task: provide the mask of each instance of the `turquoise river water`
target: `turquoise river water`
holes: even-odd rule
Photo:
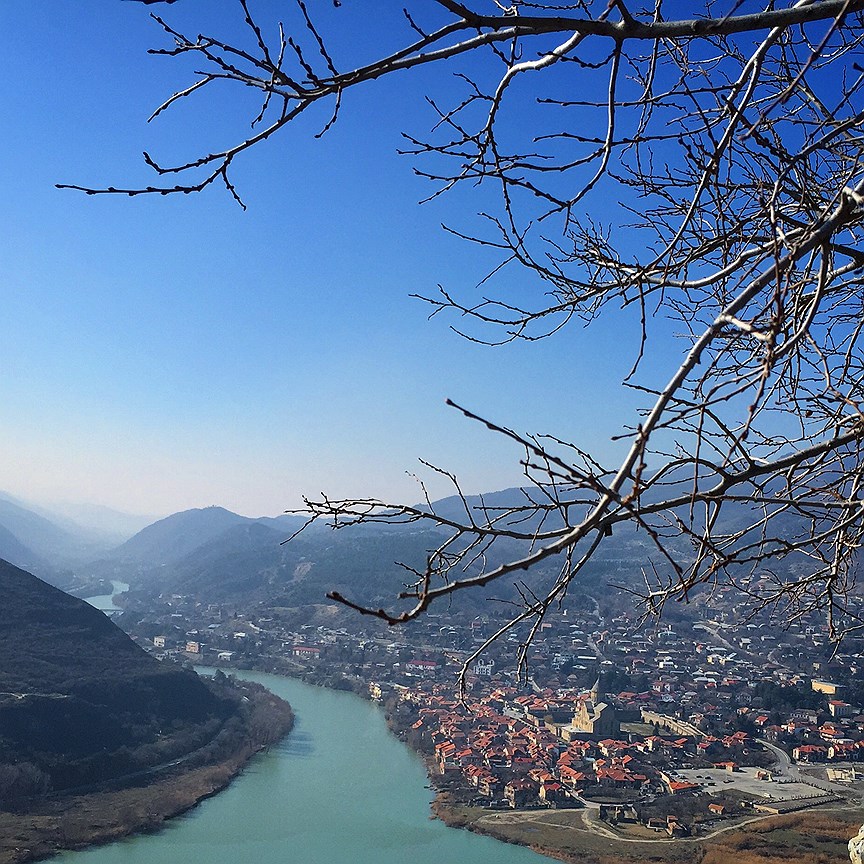
[[[422,760],[388,732],[380,708],[351,694],[331,691],[277,676],[242,672],[242,677],[258,681],[291,703],[297,716],[294,729],[284,742],[254,759],[232,786],[183,815],[168,822],[163,830],[85,851],[64,854],[51,859],[54,864],[550,864],[550,859],[522,848],[446,826],[429,818],[431,797]]]
[[[112,593],[85,598],[88,603],[109,615],[114,612],[121,611],[121,607],[117,606],[114,602],[114,597],[126,592],[129,588],[129,585],[118,580],[112,580]]]

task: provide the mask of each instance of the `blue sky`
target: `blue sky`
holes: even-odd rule
[[[297,506],[301,494],[368,495],[415,501],[418,489],[409,476],[421,457],[455,471],[471,493],[519,483],[519,451],[444,406],[447,397],[519,431],[557,434],[611,455],[610,439],[633,405],[617,385],[632,356],[621,348],[629,325],[615,319],[586,331],[576,326],[543,343],[487,348],[461,340],[410,293],[433,293],[438,282],[470,298],[492,258],[440,230],[442,221],[469,228],[484,192],[467,190],[418,207],[430,188],[412,173],[412,161],[397,155],[401,130],[423,133],[434,120],[423,93],[450,87],[449,69],[429,70],[378,82],[348,95],[341,122],[322,140],[313,140],[322,118],[314,117],[245,157],[233,176],[249,208],[244,213],[221,188],[186,197],[90,197],[53,188],[58,181],[114,186],[152,182],[140,155],[145,148],[168,163],[225,143],[247,128],[255,109],[234,92],[204,95],[147,125],[148,114],[176,88],[192,82],[187,66],[145,52],[168,43],[143,4],[118,0],[3,0],[0,21],[5,35],[0,92],[6,120],[0,144],[0,300],[4,314],[0,352],[0,488],[34,501],[83,500],[155,515],[215,503],[255,516]],[[158,11],[173,22],[231,33],[242,23],[235,4],[185,0]],[[320,4],[337,59],[345,62],[374,49],[358,21]],[[520,295],[539,288],[515,269],[499,276],[498,289]],[[364,4],[386,22],[394,7],[384,1]],[[264,21],[280,3],[252,2]],[[402,25],[395,22],[382,38],[394,41]],[[432,482],[434,494],[448,494],[446,486]]]

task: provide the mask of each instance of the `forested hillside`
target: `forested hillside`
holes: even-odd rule
[[[0,561],[0,588],[4,613],[0,618],[0,778],[0,802],[96,782],[174,760],[210,741],[236,711],[236,703],[191,672],[173,664],[161,664],[143,651],[102,613],[4,561]]]

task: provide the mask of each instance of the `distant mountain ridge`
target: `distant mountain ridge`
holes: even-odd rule
[[[102,505],[83,502],[57,502],[44,506],[30,505],[31,509],[73,534],[80,535],[84,534],[104,544],[114,546],[123,542],[160,517],[152,515],[133,514]]]
[[[314,523],[289,543],[284,542],[306,521],[300,516],[249,518],[216,506],[179,512],[150,525],[91,567],[102,578],[119,578],[139,588],[196,596],[207,602],[265,601],[274,605],[295,606],[325,602],[327,593],[335,590],[361,602],[389,604],[409,576],[401,565],[422,569],[429,553],[441,543],[444,535],[439,527],[416,525],[357,525],[335,531],[324,523]],[[516,488],[484,496],[486,506],[507,506],[514,500],[525,504],[524,492]],[[464,507],[459,499],[446,499],[433,505],[455,513]],[[480,496],[471,496],[468,506],[478,506]]]
[[[101,531],[91,527],[84,527],[67,517],[51,512],[45,508],[25,502],[5,492],[0,491],[0,558],[31,571],[55,584],[68,585],[73,571],[108,551],[129,535]]]
[[[0,559],[12,562],[16,565],[26,569],[47,572],[52,569],[48,563],[23,543],[6,527],[0,524]]]
[[[176,562],[197,548],[205,545],[233,526],[253,521],[221,507],[213,506],[205,508],[187,510],[170,515],[144,528],[112,552],[111,558],[137,564],[160,565]]]
[[[172,514],[147,526],[124,543],[112,550],[109,557],[111,561],[128,563],[133,565],[160,566],[176,563],[190,554],[211,544],[231,529],[256,525],[278,533],[281,541],[303,523],[304,519],[285,516],[256,518],[243,516],[216,505],[207,507],[192,509]]]
[[[49,557],[75,548],[77,544],[74,537],[56,524],[33,511],[5,497],[0,497],[0,524],[9,531],[23,544],[34,552],[44,557]]]

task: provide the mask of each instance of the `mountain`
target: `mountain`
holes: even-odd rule
[[[537,490],[515,487],[478,495],[467,495],[464,500],[458,496],[451,496],[432,502],[432,509],[440,517],[458,521],[466,519],[466,504],[469,511],[479,523],[484,516],[482,507],[487,509],[490,519],[508,510],[531,506],[532,501],[544,501]],[[538,526],[540,518],[534,518],[526,524],[520,514],[507,517],[502,524],[520,526],[520,530],[529,530]],[[560,527],[562,521],[559,516],[548,517],[544,527],[548,531],[553,527],[549,522],[550,518],[554,520],[554,527]],[[430,505],[418,504],[416,508],[428,511]]]
[[[256,520],[236,514],[217,505],[205,508],[189,510],[173,514],[144,528],[110,554],[110,560],[131,564],[157,567],[175,563],[196,549],[209,543],[234,526],[252,523]]]
[[[324,523],[314,523],[286,545],[285,541],[304,523],[302,517],[248,518],[217,506],[175,513],[148,526],[90,568],[93,575],[130,582],[134,589],[190,595],[210,603],[261,602],[290,607],[321,603],[332,590],[363,604],[391,607],[395,596],[412,576],[405,566],[423,571],[429,555],[447,536],[443,528],[417,523],[390,525],[363,524],[334,530]],[[604,545],[585,571],[590,580],[624,580],[633,570],[633,561],[644,561],[652,552],[648,536],[625,525],[616,530],[614,540]],[[481,508],[486,507],[492,519],[496,513],[531,506],[532,490],[512,488],[461,499],[457,495],[431,503],[437,515],[456,521],[466,519],[466,506],[479,524],[484,517]],[[504,537],[484,552],[485,566],[491,567],[526,554],[529,542]],[[525,532],[541,526],[541,517],[516,513],[498,522]],[[545,562],[535,571],[538,589],[555,578],[562,559],[558,557]],[[486,588],[462,593],[458,602],[481,606],[490,595]],[[512,578],[497,585],[494,594],[504,599],[517,599]],[[543,531],[563,525],[562,517],[554,512],[542,520]]]
[[[442,536],[439,532],[404,530],[397,532],[377,526],[355,526],[335,531],[323,526],[312,527],[288,543],[283,543],[290,534],[259,523],[244,526],[236,526],[213,542],[199,548],[162,574],[176,592],[196,595],[214,602],[234,600],[265,600],[273,605],[296,606],[323,602],[328,592],[335,590],[367,603],[390,601],[394,592],[406,579],[407,574],[398,561],[417,567],[422,566],[429,551],[440,543]]]
[[[258,599],[290,606],[322,602],[329,590],[340,590],[358,597],[358,586],[364,599],[385,600],[406,577],[398,561],[421,567],[428,552],[440,543],[441,532],[422,531],[413,526],[353,526],[336,532],[320,524],[312,525],[289,544],[284,543],[306,521],[301,517],[290,516],[247,518],[217,506],[179,512],[149,526],[91,566],[88,571],[103,578],[119,578],[131,583],[134,589],[153,590],[200,596],[211,602]]]
[[[141,649],[102,613],[5,561],[0,561],[0,592],[4,600],[0,621],[0,804],[10,793],[8,786],[25,781],[42,789],[62,789],[96,782],[171,760],[202,745],[235,709],[189,669],[160,663]]]
[[[281,543],[303,524],[303,518],[286,516],[253,518],[239,515],[217,505],[175,513],[148,526],[91,566],[93,572],[100,575],[134,576],[138,581],[169,581],[175,569],[185,569],[188,561],[215,561],[233,556],[242,556],[251,552],[256,555],[267,550],[278,550]]]
[[[47,571],[51,569],[47,562],[22,543],[11,531],[0,524],[0,558],[23,568],[34,570]]]
[[[90,568],[90,572],[103,578],[118,578],[132,584],[133,589],[190,595],[210,603],[255,602],[291,607],[321,603],[332,590],[365,604],[391,605],[395,595],[411,577],[403,565],[422,570],[430,552],[439,546],[445,536],[439,528],[419,525],[357,525],[334,530],[321,522],[311,525],[288,544],[284,543],[304,522],[303,517],[248,518],[218,506],[176,513],[149,526]],[[494,504],[503,506],[515,496],[525,501],[519,489],[491,495]],[[488,560],[514,553],[514,542],[505,540]],[[488,593],[478,589],[477,602],[482,603]],[[455,510],[460,505],[450,500],[442,505]]]
[[[0,493],[0,557],[31,570],[57,584],[67,584],[70,577],[69,571],[102,554],[117,543],[117,539],[111,542],[101,535],[61,517],[53,516],[38,506],[28,504],[4,492]]]
[[[74,537],[54,523],[33,511],[5,497],[0,497],[0,524],[15,536],[19,541],[38,555],[50,560],[79,545]]]
[[[79,536],[87,536],[107,550],[124,542],[135,534],[155,521],[157,517],[128,513],[98,504],[71,502],[60,502],[46,507],[31,505],[31,509],[47,518],[74,535]]]
[[[334,530],[324,523],[315,523],[285,545],[285,541],[302,522],[298,518],[248,519],[218,508],[175,514],[143,531],[116,552],[135,549],[139,568],[134,585],[194,596],[213,603],[262,601],[277,606],[293,607],[323,602],[328,592],[335,591],[365,605],[393,607],[395,595],[414,577],[404,566],[423,571],[429,554],[445,539],[446,529],[420,523],[390,525],[362,524]],[[477,522],[482,524],[484,507],[490,518],[509,510],[518,511],[497,522],[523,532],[558,529],[564,522],[559,513],[525,516],[518,508],[529,508],[537,490],[512,488],[463,498],[453,496],[432,502],[431,507],[440,517],[457,521],[466,519],[466,506]],[[629,523],[617,527],[613,538],[602,546],[584,571],[588,581],[625,583],[656,553],[647,534]],[[483,552],[484,566],[491,568],[527,554],[530,542],[504,537]],[[538,592],[555,579],[564,556],[554,556],[535,569],[532,583]],[[456,602],[483,606],[491,591],[480,588],[461,593]],[[519,575],[496,584],[493,595],[503,599],[519,599],[513,584]],[[481,559],[472,555],[468,572],[477,572]],[[460,546],[455,542],[448,551],[455,552]]]

